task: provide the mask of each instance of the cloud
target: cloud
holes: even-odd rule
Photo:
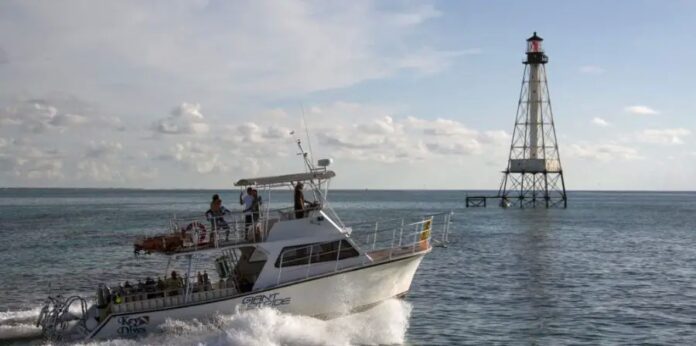
[[[421,5],[412,9],[400,13],[388,14],[385,16],[390,23],[391,21],[394,25],[408,27],[418,25],[430,19],[440,17],[442,13],[431,5],[427,4],[428,5]]]
[[[421,75],[431,75],[442,71],[448,68],[453,60],[459,57],[470,55],[479,55],[483,51],[479,48],[473,48],[471,49],[456,51],[440,51],[429,49],[422,49],[419,51],[413,52],[408,55],[404,56],[398,60],[394,61],[395,66],[401,69],[413,70],[417,72]]]
[[[91,158],[100,158],[108,156],[112,156],[120,152],[124,147],[118,142],[111,142],[101,140],[103,141],[96,142],[92,141],[85,155],[86,157]]]
[[[65,87],[65,76],[70,76],[71,90],[85,88],[99,71],[113,71],[120,83],[136,86],[146,89],[151,87],[171,91],[181,85],[207,94],[284,96],[351,86],[369,80],[384,78],[403,72],[420,74],[440,71],[470,50],[450,51],[431,46],[433,41],[419,34],[424,25],[442,14],[434,5],[404,2],[385,6],[370,2],[313,2],[290,0],[279,2],[273,1],[180,3],[154,2],[145,4],[137,2],[117,2],[106,5],[87,2],[77,6],[60,7],[50,3],[16,3],[5,5],[5,13],[25,13],[0,35],[0,41],[12,46],[13,55],[30,57],[22,61],[22,68],[37,72],[33,79],[24,81],[27,85],[40,80],[54,88]],[[49,73],[54,64],[46,65],[46,59],[61,67],[61,74]],[[172,23],[195,23],[195,25],[172,25]]]
[[[579,68],[580,72],[584,74],[597,75],[603,74],[605,71],[603,68],[597,65],[584,65]]]
[[[569,152],[571,157],[575,157],[599,161],[606,161],[604,162],[619,160],[636,160],[644,158],[639,153],[637,149],[633,147],[619,145],[611,143],[605,144],[574,144],[570,146],[570,150]]]
[[[112,117],[101,115],[94,107],[71,95],[60,94],[50,96],[46,98],[27,98],[8,102],[0,111],[0,126],[17,127],[24,132],[34,134],[42,134],[48,131],[56,130],[60,133],[82,127],[96,127],[100,129],[122,129],[123,127],[118,117]]]
[[[633,106],[629,106],[624,109],[626,112],[637,115],[655,115],[659,114],[659,112],[647,106],[641,105],[635,105]]]
[[[430,152],[445,155],[468,155],[476,153],[481,147],[481,144],[477,140],[473,139],[467,139],[469,140],[450,143],[427,143],[426,146]]]
[[[157,121],[153,127],[156,132],[163,134],[203,134],[209,132],[209,127],[200,111],[201,107],[199,103],[191,103],[183,102],[181,105],[172,110],[169,117]]]
[[[394,134],[397,130],[393,120],[391,116],[386,116],[381,119],[376,119],[368,123],[358,124],[356,128],[359,131],[367,134],[382,135]]]
[[[684,137],[691,136],[691,131],[683,128],[675,128],[671,129],[646,129],[635,134],[634,138],[640,142],[653,144],[676,145],[684,143]]]
[[[611,124],[604,119],[599,117],[594,117],[591,122],[595,125],[601,127],[607,127]]]
[[[320,145],[337,157],[355,160],[393,163],[398,162],[414,162],[426,160],[436,156],[456,156],[479,155],[485,152],[496,151],[504,152],[511,137],[503,130],[482,131],[471,129],[456,120],[439,118],[433,120],[407,116],[385,115],[395,113],[395,111],[379,107],[341,102],[311,107],[311,114],[319,116],[330,126],[317,129],[317,138]]]
[[[9,141],[5,141],[5,150],[0,155],[0,173],[7,174],[25,180],[54,180],[64,178],[63,169],[63,159],[57,150],[44,150],[19,140],[13,140]]]
[[[123,180],[123,178],[118,170],[111,167],[105,162],[89,159],[80,161],[77,165],[79,179],[86,179],[97,182],[119,182]]]
[[[205,174],[219,172],[228,172],[230,167],[222,158],[222,156],[218,149],[212,146],[196,142],[186,142],[177,144],[171,149],[169,154],[162,155],[159,159],[168,160],[172,160],[178,162],[187,167],[192,168],[198,173]]]

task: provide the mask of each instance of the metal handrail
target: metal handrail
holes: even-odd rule
[[[264,209],[260,209],[259,212],[260,215],[259,220],[263,218],[266,215],[274,214],[287,215],[294,215],[295,211],[294,207],[282,207],[284,208]],[[213,216],[212,219],[220,217],[227,219],[229,217],[236,221],[237,220],[243,221],[245,216],[251,212],[239,211],[241,210],[229,211],[229,212],[219,216]],[[212,221],[203,215],[201,216],[186,218],[178,218],[175,216],[170,220],[173,222],[181,222],[185,224],[193,222],[201,222],[204,220],[207,222]],[[307,207],[303,209],[304,212],[311,211],[322,210],[324,206],[320,203],[315,206]]]
[[[375,225],[375,227],[364,227],[357,229],[352,227],[352,237],[361,247],[366,248],[378,249],[386,247],[384,244],[389,243],[393,246],[390,242],[397,239],[403,240],[403,236],[398,237],[395,233],[398,228],[400,233],[412,226],[416,227],[430,220],[431,224],[431,230],[435,233],[440,233],[438,238],[430,237],[439,244],[445,244],[449,242],[449,229],[451,222],[452,212],[443,212],[441,213],[433,214],[424,219],[416,222],[405,223],[406,218],[400,218],[390,219],[386,221],[376,221],[369,223],[362,222],[358,225]],[[389,222],[395,223],[395,221],[400,221],[401,225],[392,225],[389,227],[379,227]],[[378,244],[382,244],[381,248]]]

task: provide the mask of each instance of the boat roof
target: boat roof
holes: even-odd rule
[[[327,170],[323,171],[316,171],[283,175],[275,176],[241,179],[233,185],[238,186],[270,185],[290,183],[301,181],[318,180],[326,180],[335,177],[335,172]]]

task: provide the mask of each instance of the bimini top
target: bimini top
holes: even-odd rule
[[[335,173],[332,171],[325,171],[321,171],[309,172],[266,177],[242,179],[238,181],[233,185],[238,186],[267,185],[272,185],[297,182],[299,181],[320,180],[326,180],[335,177]]]

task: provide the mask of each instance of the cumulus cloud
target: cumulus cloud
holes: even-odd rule
[[[91,105],[71,95],[55,95],[45,98],[37,98],[8,101],[4,107],[0,108],[0,125],[8,127],[15,127],[25,132],[35,134],[42,134],[48,131],[55,130],[61,133],[73,129],[89,127],[109,130],[114,129],[119,130],[123,128],[120,119],[114,116],[106,116],[101,114]]]
[[[225,140],[242,146],[252,144],[256,145],[270,141],[288,139],[292,137],[290,129],[281,125],[273,124],[262,126],[254,122],[246,122],[239,125],[233,126],[227,126],[226,128],[231,131],[231,137],[226,138]]]
[[[332,154],[338,157],[364,161],[389,162],[412,162],[425,160],[433,156],[455,156],[478,155],[489,149],[505,151],[505,145],[510,139],[509,135],[503,130],[483,131],[471,129],[457,121],[449,119],[424,119],[411,116],[401,117],[386,115],[394,111],[372,106],[337,102],[337,103],[313,107],[311,113],[321,117],[332,125],[320,129],[316,136],[322,146],[330,150]]]
[[[111,156],[121,151],[123,148],[122,144],[118,142],[112,142],[103,140],[98,142],[92,141],[90,144],[85,156],[91,158],[99,158],[107,156]]]
[[[635,105],[633,106],[629,106],[624,109],[627,112],[631,114],[638,115],[655,115],[659,114],[659,112],[647,106],[641,105]]]
[[[481,144],[477,140],[473,139],[468,139],[468,140],[450,143],[427,143],[426,146],[430,152],[435,153],[446,155],[467,155],[475,153],[481,148]]]
[[[636,148],[627,146],[619,145],[611,143],[605,144],[574,144],[570,146],[570,157],[574,156],[580,158],[601,161],[630,160],[643,159]]]
[[[636,133],[634,137],[637,141],[645,143],[670,145],[681,144],[685,143],[683,138],[691,135],[691,131],[683,128],[674,128],[672,129],[647,129]]]
[[[481,142],[486,143],[496,144],[507,143],[511,141],[511,135],[505,131],[501,130],[495,130],[493,131],[484,131],[480,136]]]
[[[444,119],[439,119],[432,121],[410,117],[407,120],[410,127],[422,129],[423,133],[427,135],[438,136],[473,136],[477,135],[477,131],[469,129],[462,124],[454,120]]]
[[[7,174],[26,180],[39,180],[43,179],[48,180],[62,179],[64,177],[63,170],[63,159],[57,150],[44,150],[20,141],[14,140],[5,142],[6,149],[0,153],[0,173]]]
[[[386,116],[381,119],[376,119],[370,122],[357,125],[357,130],[363,133],[370,134],[383,135],[394,134],[397,130],[395,124],[391,116]]]
[[[604,119],[599,117],[594,117],[591,122],[595,125],[601,127],[607,127],[611,124]]]
[[[170,115],[166,118],[158,120],[155,124],[153,128],[156,132],[164,134],[201,134],[209,132],[209,126],[205,121],[204,117],[200,111],[201,107],[199,103],[191,103],[183,102],[182,104],[171,111]]]
[[[77,165],[79,179],[87,179],[96,182],[113,182],[122,181],[122,177],[119,171],[111,167],[105,162],[89,159],[80,161]]]
[[[229,171],[229,164],[222,160],[222,156],[218,148],[209,145],[189,141],[177,144],[169,151],[171,152],[160,157],[165,160],[173,160],[193,169],[198,173],[205,174],[215,172],[225,172]]]

